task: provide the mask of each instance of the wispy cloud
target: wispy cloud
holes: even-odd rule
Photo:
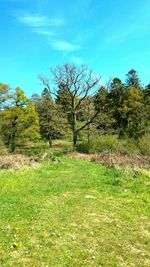
[[[20,22],[32,27],[40,27],[47,26],[49,21],[47,17],[46,16],[30,15],[22,15],[24,16],[19,16],[18,19]]]
[[[42,35],[44,35],[48,37],[56,35],[55,34],[55,32],[53,31],[42,29],[39,28],[31,30],[35,33]]]
[[[17,20],[21,23],[29,27],[31,30],[33,32],[40,35],[46,36],[49,44],[53,50],[59,51],[65,54],[66,54],[80,50],[81,48],[78,41],[76,43],[75,41],[69,42],[64,39],[59,39],[60,33],[60,28],[61,30],[61,34],[63,34],[64,26],[66,21],[62,18],[56,17],[50,18],[47,16],[36,14],[19,14],[19,16],[17,16]],[[73,60],[79,63],[80,59],[76,57],[76,59],[74,56]]]
[[[72,42],[68,42],[63,40],[54,40],[50,42],[51,47],[55,50],[57,50],[63,52],[68,52],[66,53],[77,51],[81,49],[81,47],[79,45],[71,43]]]
[[[65,24],[65,20],[63,18],[53,17],[55,18],[50,18],[47,16],[36,14],[28,14],[23,13],[23,14],[16,15],[17,20],[21,23],[27,26],[31,29],[31,31],[37,34],[42,35],[49,37],[55,35],[56,35],[57,29]]]
[[[18,16],[18,20],[22,23],[27,25],[31,27],[42,27],[55,26],[59,26],[65,24],[64,19],[56,18],[49,19],[47,16],[42,16],[35,14],[36,15],[27,14],[26,15]]]

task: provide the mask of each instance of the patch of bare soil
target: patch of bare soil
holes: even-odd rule
[[[134,168],[134,167],[150,169],[150,157],[146,156],[136,155],[131,156],[127,155],[105,154],[107,153],[93,154],[85,154],[74,152],[72,153],[68,153],[67,156],[73,158],[74,158],[91,161],[94,162],[99,162],[106,165],[116,167],[126,167],[126,166]]]
[[[25,156],[27,155],[17,154],[8,154],[6,155],[0,155],[0,169],[14,169],[16,170],[21,168],[25,166],[28,166],[35,167],[39,165],[38,160],[36,158]]]

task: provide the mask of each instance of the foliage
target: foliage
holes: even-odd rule
[[[123,139],[118,139],[118,140],[117,144],[115,148],[115,152],[118,154],[125,155],[134,155],[132,156],[140,154],[140,149],[139,149],[137,141],[133,138],[121,138]]]
[[[141,154],[146,155],[150,155],[149,150],[149,136],[141,138],[138,143],[134,138],[119,138],[115,135],[97,135],[91,139],[90,143],[89,143],[85,140],[79,143],[77,147],[77,151],[84,153],[112,153],[124,155],[139,155]]]
[[[7,150],[5,145],[0,135],[0,154],[2,155],[7,153]]]
[[[110,152],[114,152],[116,148],[118,140],[116,136],[114,135],[104,135],[98,136],[93,137],[89,143],[86,141],[85,141],[81,143],[77,146],[77,150],[80,152],[87,153],[91,152],[90,153]]]
[[[52,145],[52,140],[66,137],[69,132],[68,122],[66,117],[62,110],[61,106],[58,105],[52,98],[48,90],[44,89],[41,96],[37,96],[32,98],[34,102],[37,111],[39,115],[39,119],[41,136],[46,140],[48,141],[50,146]]]
[[[145,130],[147,122],[145,119],[145,108],[143,100],[143,93],[139,88],[133,87],[128,87],[124,92],[123,94],[123,98],[122,105],[120,109],[121,119],[122,128],[120,134],[122,135],[126,135],[129,137],[133,137],[137,138],[141,136]]]
[[[90,153],[91,151],[91,143],[90,143],[86,141],[81,141],[83,142],[79,142],[76,147],[77,151],[81,153]]]
[[[144,136],[140,139],[138,144],[140,151],[142,155],[146,155],[150,156],[150,134],[145,136]]]
[[[6,84],[0,83],[0,110],[3,108],[6,102],[9,98],[9,93],[10,87]]]
[[[36,111],[35,110],[33,103],[25,96],[23,91],[19,88],[15,89],[14,93],[9,101],[11,101],[9,106],[0,112],[0,126],[1,136],[2,136],[5,143],[10,149],[11,151],[15,150],[17,145],[22,144],[27,140],[33,140],[39,138],[39,126],[38,115]]]
[[[114,78],[112,82],[110,83],[109,88],[109,92],[107,98],[107,103],[109,108],[107,112],[108,116],[110,114],[114,121],[111,126],[120,137],[138,138],[142,136],[146,133],[149,126],[149,112],[146,112],[150,109],[146,99],[147,99],[146,94],[148,94],[148,89],[143,90],[140,84],[140,80],[135,70],[128,71],[126,84],[124,85],[119,78]]]
[[[18,144],[24,142],[28,135],[32,139],[38,138],[38,118],[39,116],[40,131],[42,138],[51,145],[53,140],[58,139],[66,139],[72,137],[74,147],[79,141],[80,148],[82,139],[86,143],[98,142],[98,140],[92,141],[99,136],[101,141],[104,135],[112,135],[119,136],[123,141],[118,143],[118,149],[122,151],[126,151],[126,143],[124,139],[131,140],[132,146],[131,150],[134,150],[133,138],[138,141],[149,133],[150,125],[150,85],[143,87],[140,79],[136,70],[132,69],[127,73],[125,83],[117,77],[112,78],[106,85],[100,86],[100,76],[96,76],[93,71],[89,70],[87,66],[81,65],[64,64],[63,66],[57,66],[50,71],[50,78],[40,77],[44,87],[44,89],[41,95],[35,94],[30,101],[18,88],[14,91],[6,84],[0,83],[0,114],[1,134],[7,145],[14,151],[14,139]],[[31,113],[30,117],[36,117],[34,126],[29,127],[27,122],[29,113],[23,111],[31,109]],[[100,147],[104,147],[100,140]],[[106,136],[106,143],[108,141]]]
[[[132,69],[126,74],[126,87],[131,87],[140,88],[141,86],[141,81],[136,70]]]
[[[104,135],[100,136],[96,138],[94,138],[91,142],[91,149],[93,153],[95,151],[100,152],[113,152],[115,150],[117,143],[117,137],[114,135]]]

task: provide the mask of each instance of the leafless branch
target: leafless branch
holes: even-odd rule
[[[101,111],[97,111],[92,118],[81,127],[77,130],[77,133],[82,130],[87,126],[92,123],[92,122],[96,117],[99,113]]]

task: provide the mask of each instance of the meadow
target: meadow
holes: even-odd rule
[[[150,207],[149,186],[150,173],[148,170],[117,169],[84,160],[70,158],[57,153],[60,162],[53,162],[46,159],[38,166],[34,168],[29,167],[25,167],[18,170],[0,170],[0,180],[1,194],[0,198],[1,220],[1,255],[0,266],[11,267],[15,266],[20,267],[78,267],[82,266],[87,267],[100,267],[104,266],[109,267],[146,267],[150,265],[149,242],[150,233],[148,220]]]

